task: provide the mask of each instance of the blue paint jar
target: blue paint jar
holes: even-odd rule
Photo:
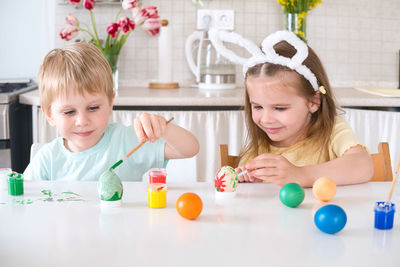
[[[395,204],[390,202],[386,203],[382,201],[383,202],[376,202],[374,210],[375,212],[375,228],[383,230],[388,230],[393,228],[394,215],[395,211]]]

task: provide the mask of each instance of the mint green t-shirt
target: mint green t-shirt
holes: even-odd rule
[[[122,158],[133,148],[140,143],[132,126],[125,126],[113,123],[108,125],[103,137],[96,145],[82,152],[71,152],[65,148],[62,137],[57,138],[51,142],[45,145],[39,150],[26,169],[24,175],[24,179],[41,180],[68,180],[97,181],[102,173],[109,169],[112,165]],[[142,146],[130,157],[115,169],[115,173],[119,176],[122,181],[141,181],[143,174],[151,168],[160,168],[165,167],[168,161],[164,159],[165,140],[159,139],[155,143],[147,142]]]

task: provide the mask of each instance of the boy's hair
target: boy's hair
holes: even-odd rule
[[[314,144],[314,148],[321,151],[321,157],[326,158],[328,152],[327,147],[329,143],[337,114],[337,106],[333,95],[331,89],[327,75],[320,60],[314,51],[308,45],[308,56],[303,63],[315,74],[318,82],[318,87],[324,86],[327,94],[320,94],[321,98],[321,103],[319,109],[311,115],[310,123],[305,136]],[[246,122],[248,130],[247,143],[245,150],[240,156],[248,160],[257,156],[262,147],[266,152],[270,152],[270,146],[272,142],[266,133],[259,128],[252,120],[252,111],[246,84],[246,97],[245,104]],[[292,72],[296,73],[299,79],[298,94],[311,102],[311,99],[316,93],[309,81],[295,71],[285,66],[269,63],[262,63],[248,69],[245,81],[249,77],[272,76],[282,72]],[[286,41],[282,41],[273,46],[276,53],[285,57],[292,58],[296,53],[296,49]]]
[[[104,93],[111,104],[113,97],[113,81],[111,69],[107,61],[98,48],[90,43],[79,42],[68,45],[62,49],[57,48],[50,51],[45,57],[40,69],[38,77],[38,82],[40,97],[40,103],[44,112],[50,112],[52,102],[59,97],[67,97],[70,92],[74,91],[82,95],[85,93],[93,94],[98,93]]]

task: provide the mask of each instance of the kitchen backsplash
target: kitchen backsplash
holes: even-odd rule
[[[326,0],[311,11],[307,19],[307,37],[309,45],[315,50],[320,57],[326,69],[333,86],[377,85],[394,87],[398,85],[400,37],[400,0]],[[214,9],[232,9],[235,13],[235,31],[256,43],[260,44],[264,37],[277,30],[284,29],[284,17],[282,9],[276,0],[203,0],[204,6],[200,7],[193,4],[191,0],[141,0],[144,6],[154,5],[158,7],[161,18],[169,20],[173,36],[173,70],[174,80],[178,82],[183,86],[188,86],[194,83],[194,77],[190,71],[184,56],[184,46],[186,37],[196,29],[196,13],[197,8]],[[119,65],[120,85],[146,86],[148,82],[157,78],[157,51],[158,43],[156,38],[149,36],[138,27],[129,37],[121,52]],[[56,47],[62,47],[66,45],[65,41],[60,39],[58,33],[65,23],[65,16],[70,13],[74,14],[80,20],[89,23],[89,12],[84,9],[77,9],[69,5],[59,4],[56,7],[56,39],[55,43]],[[94,8],[99,34],[105,36],[105,27],[113,21],[120,5],[98,5]],[[237,66],[237,85],[243,85],[243,79],[240,66]]]

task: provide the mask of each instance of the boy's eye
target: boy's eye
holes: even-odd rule
[[[287,109],[287,107],[276,107],[274,108],[278,111],[283,111]]]
[[[65,116],[66,115],[72,115],[76,112],[73,110],[68,110],[70,111],[65,111],[63,112]]]
[[[98,107],[100,106],[91,106],[87,109],[89,109],[89,111],[94,111],[100,108]]]

